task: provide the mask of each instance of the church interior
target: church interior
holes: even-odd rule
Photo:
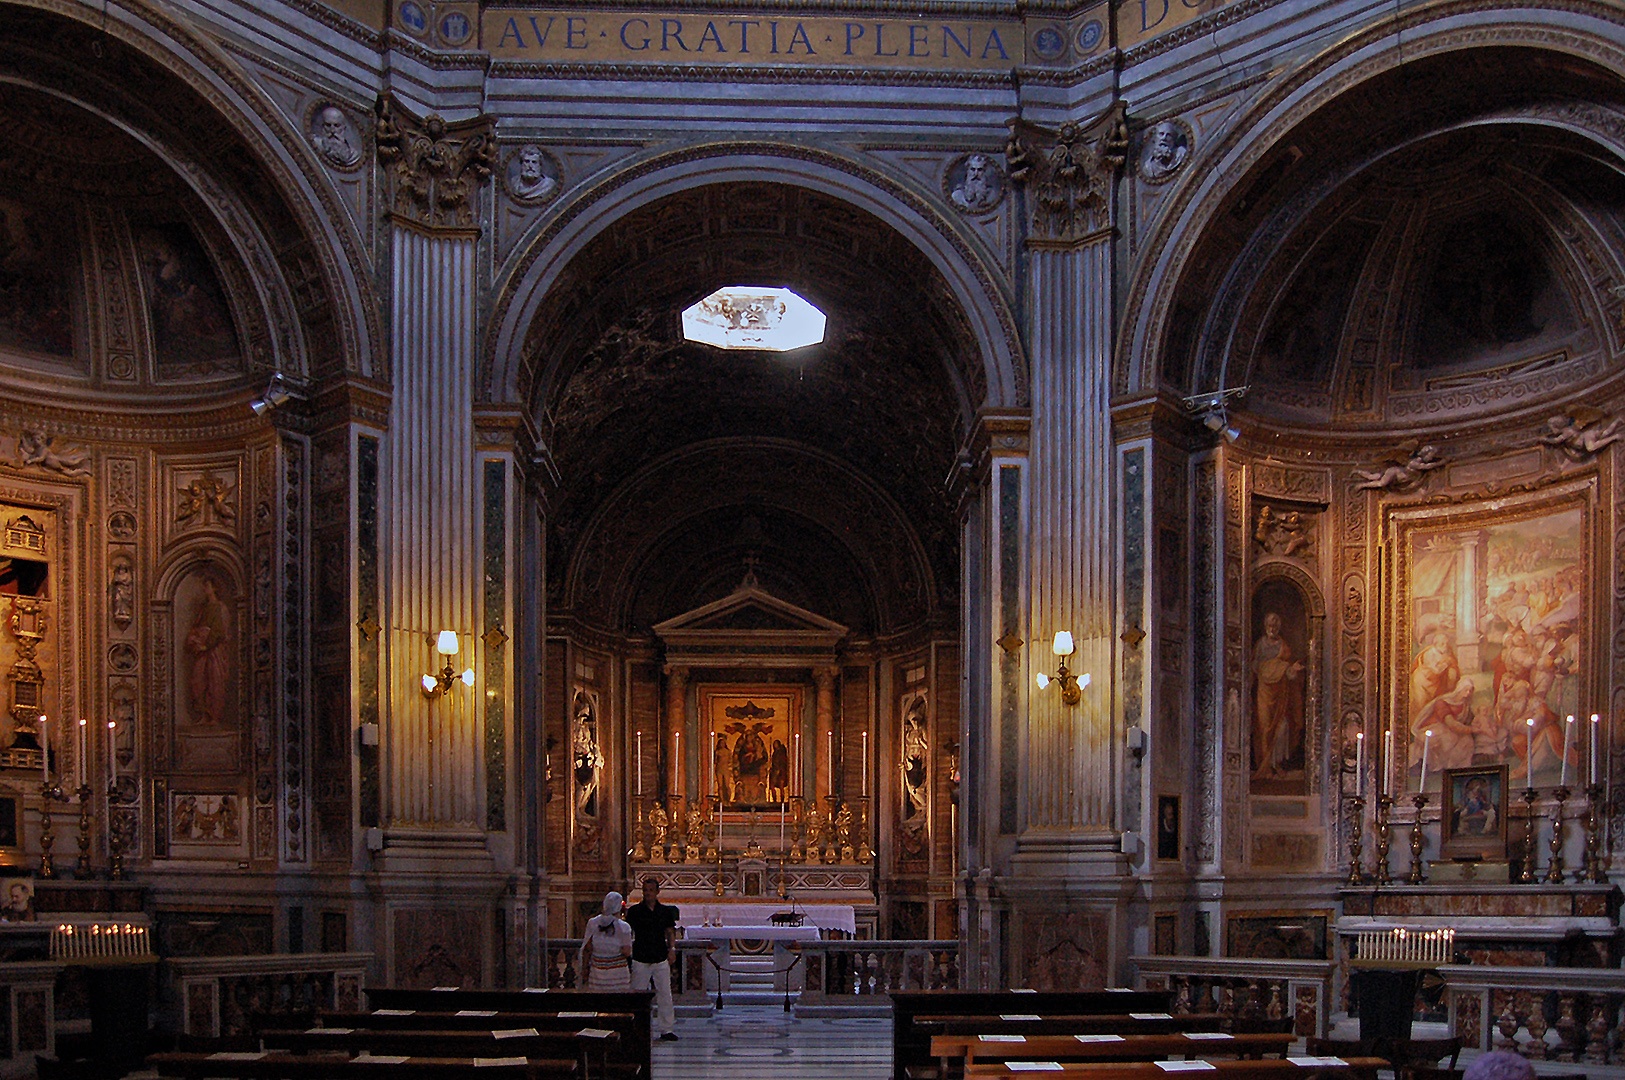
[[[549,6],[529,0],[0,0],[0,589],[0,930],[7,1076],[91,1021],[97,959],[123,954],[150,982],[149,1017],[177,1032],[222,1037],[288,994],[357,1002],[364,987],[573,987],[576,945],[606,895],[652,879],[683,914],[678,1003],[704,1009],[725,977],[718,952],[794,958],[798,1008],[840,1010],[895,990],[1167,990],[1184,1010],[1256,1013],[1322,1037],[1354,1017],[1360,971],[1425,968],[1414,1020],[1568,1074],[1625,1075],[1625,949],[1613,852],[1625,846],[1625,575],[1625,20],[1604,0],[1200,0],[658,0]]]

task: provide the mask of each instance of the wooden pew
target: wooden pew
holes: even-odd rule
[[[1024,992],[947,991],[895,991],[891,993],[894,1023],[894,1080],[909,1080],[911,1071],[917,1076],[935,1075],[936,1063],[930,1052],[930,1039],[933,1034],[979,1034],[978,1030],[946,1031],[936,1023],[924,1028],[916,1020],[928,1016],[944,1023],[952,1019],[974,1025],[980,1018],[995,1020],[1002,1015],[1029,1015],[1070,1017],[1159,1012],[1168,1013],[1172,992],[1119,990]]]
[[[1204,1060],[1208,1068],[1193,1069],[1187,1075],[1205,1080],[1327,1080],[1346,1077],[1355,1080],[1375,1080],[1378,1070],[1389,1067],[1386,1059],[1374,1057],[1350,1058],[1227,1060]],[[1048,1069],[1036,1075],[1059,1080],[1166,1080],[1172,1074],[1160,1063],[1152,1061],[1105,1063],[1060,1063],[1060,1069]],[[1009,1077],[1016,1074],[1009,1062],[987,1062],[968,1066],[966,1080],[984,1077]]]
[[[264,1049],[300,1054],[327,1053],[483,1058],[520,1056],[533,1059],[576,1060],[583,1080],[608,1077],[607,1060],[612,1049],[619,1058],[619,1034],[602,1028],[602,1035],[587,1036],[571,1032],[537,1032],[533,1027],[468,1031],[320,1027],[302,1030],[266,1030],[260,1034]]]
[[[246,1054],[207,1054],[163,1053],[148,1056],[147,1063],[159,1076],[196,1080],[221,1077],[236,1080],[444,1080],[467,1080],[472,1075],[484,1080],[579,1080],[576,1060],[519,1059],[513,1063],[476,1065],[476,1058],[390,1056],[354,1057],[276,1053]]]
[[[1213,1032],[1190,1033],[1010,1036],[1000,1037],[943,1035],[931,1038],[931,1054],[941,1062],[941,1075],[960,1073],[969,1065],[991,1061],[1028,1060],[1084,1061],[1089,1060],[1141,1061],[1174,1056],[1201,1058],[1216,1056],[1255,1058],[1270,1054],[1285,1056],[1296,1036],[1288,1034],[1230,1034]]]
[[[413,1010],[417,1012],[451,1014],[472,1010],[493,1010],[500,1016],[578,1013],[626,1013],[632,1016],[630,1032],[622,1032],[622,1061],[638,1066],[635,1074],[644,1080],[651,1076],[651,1009],[654,991],[610,992],[575,990],[430,989],[371,987],[364,989],[373,1010]],[[581,1017],[582,1026],[609,1027]]]
[[[493,1029],[535,1028],[540,1032],[575,1032],[585,1027],[608,1029],[621,1033],[623,1041],[629,1041],[635,1028],[633,1013],[592,1011],[534,1012],[519,1013],[482,1010],[473,1010],[468,1014],[432,1012],[419,1012],[415,1010],[384,1010],[368,1012],[325,1011],[316,1014],[316,1024],[323,1027],[354,1028],[376,1028],[401,1030],[487,1031]]]
[[[939,1035],[999,1035],[1166,1034],[1193,1031],[1224,1031],[1224,1018],[1218,1014],[1127,1013],[1094,1015],[1053,1015],[1019,1019],[1005,1018],[1014,1015],[1029,1017],[1037,1014],[1003,1014],[992,1016],[923,1015],[915,1018],[916,1027],[930,1038]]]

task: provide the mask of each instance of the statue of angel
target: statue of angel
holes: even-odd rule
[[[1618,440],[1625,434],[1619,431],[1623,419],[1616,417],[1604,424],[1607,414],[1591,406],[1573,406],[1565,412],[1551,417],[1547,422],[1548,432],[1539,436],[1540,442],[1556,447],[1572,460],[1581,461],[1593,456],[1604,447]]]
[[[1419,440],[1412,439],[1394,448],[1386,457],[1383,469],[1372,471],[1355,469],[1354,474],[1365,482],[1356,485],[1356,490],[1381,490],[1390,489],[1403,490],[1416,484],[1425,473],[1444,464],[1443,454],[1434,444],[1419,444]]]

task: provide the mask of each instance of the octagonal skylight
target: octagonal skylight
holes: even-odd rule
[[[684,338],[725,349],[787,351],[818,343],[824,339],[826,319],[824,313],[788,288],[769,286],[728,286],[717,290],[682,312]]]

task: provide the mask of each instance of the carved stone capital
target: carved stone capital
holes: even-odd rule
[[[380,96],[375,107],[375,142],[379,161],[384,170],[388,203],[393,213],[411,222],[438,228],[471,228],[474,223],[474,195],[477,187],[491,177],[495,143],[492,119],[485,116],[449,124],[435,113],[418,121],[397,105],[390,94]]]
[[[1088,125],[1068,121],[1053,132],[1018,118],[1011,121],[1006,153],[1010,183],[1027,191],[1026,208],[1029,241],[1044,243],[1075,243],[1112,227],[1112,187],[1118,170],[1124,166],[1129,142],[1124,102],[1118,101]]]

